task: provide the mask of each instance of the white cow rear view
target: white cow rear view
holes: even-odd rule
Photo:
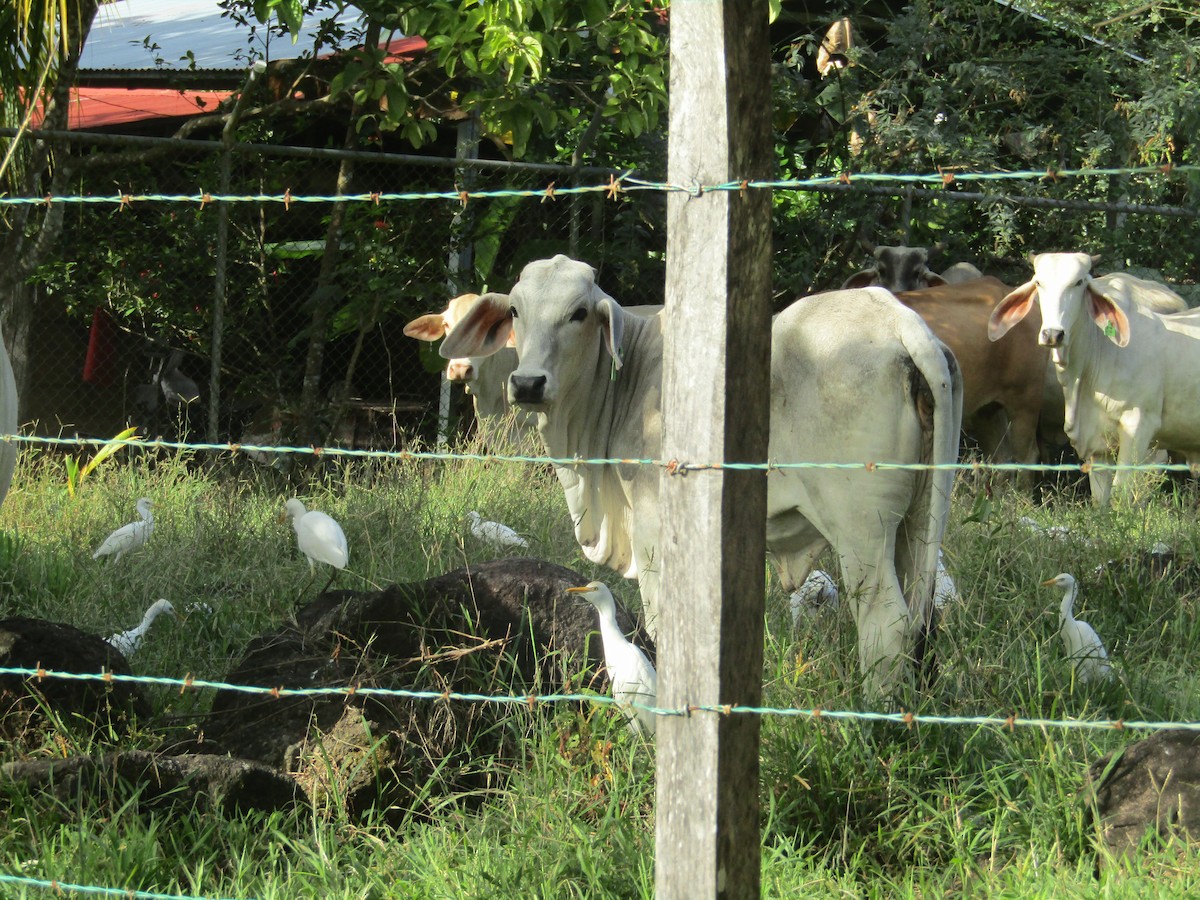
[[[773,329],[770,455],[773,462],[945,463],[955,461],[963,391],[954,360],[917,315],[879,288],[805,297],[776,317]],[[664,313],[647,319],[631,315],[595,285],[592,267],[563,256],[528,264],[507,299],[495,294],[481,299],[442,344],[442,356],[483,355],[502,347],[513,333],[521,363],[509,379],[509,399],[535,411],[548,455],[560,458],[647,458],[660,453]],[[775,469],[768,474],[767,542],[787,591],[801,584],[827,545],[838,553],[858,632],[859,658],[868,691],[879,694],[903,678],[902,661],[920,657],[932,610],[937,556],[945,525],[953,476],[952,471],[860,469]],[[658,501],[660,471],[649,466],[557,466],[580,544],[588,558],[639,580],[647,629],[656,632],[661,546]]]

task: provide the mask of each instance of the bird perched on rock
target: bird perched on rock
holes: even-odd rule
[[[114,563],[118,562],[122,555],[145,544],[153,532],[153,518],[151,510],[154,504],[150,499],[143,497],[137,501],[136,508],[141,520],[125,525],[110,533],[93,555],[94,559],[112,554]]]
[[[337,571],[345,568],[349,560],[348,544],[344,533],[338,522],[324,512],[307,509],[300,499],[292,498],[286,502],[283,516],[291,516],[299,548],[308,560],[311,572],[315,573],[315,564],[319,562],[331,565]]]
[[[107,642],[127,657],[131,655],[138,650],[151,626],[160,615],[166,614],[177,620],[178,616],[172,604],[167,599],[159,599],[152,604],[146,612],[138,626],[130,630],[114,634],[107,638]]]
[[[503,524],[482,519],[479,513],[473,510],[467,513],[472,534],[478,539],[500,549],[513,548],[527,549],[529,545],[527,541],[513,529]]]
[[[1074,618],[1073,609],[1078,593],[1078,586],[1074,576],[1062,573],[1043,582],[1043,586],[1055,586],[1065,591],[1060,610],[1060,632],[1068,657],[1075,664],[1078,681],[1083,682],[1107,679],[1111,677],[1111,670],[1106,649],[1093,628],[1087,623]]]
[[[614,698],[622,708],[632,730],[639,735],[643,731],[654,735],[656,728],[656,715],[640,706],[656,706],[657,690],[657,677],[655,668],[643,651],[627,639],[618,626],[616,619],[616,603],[609,589],[602,582],[594,581],[585,586],[567,588],[568,593],[577,594],[597,609],[606,667]],[[629,707],[634,702],[640,707]]]
[[[826,608],[836,607],[839,599],[838,588],[829,574],[822,570],[813,570],[799,587],[789,595],[789,603],[792,616],[793,626],[797,626],[802,615]]]

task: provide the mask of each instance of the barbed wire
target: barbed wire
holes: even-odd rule
[[[713,470],[751,471],[780,471],[814,469],[884,471],[1022,472],[1029,471],[1086,474],[1092,471],[1130,472],[1150,471],[1200,475],[1200,465],[1184,463],[1157,463],[1127,464],[1100,462],[1060,463],[1010,463],[979,461],[944,463],[908,463],[881,461],[845,462],[827,461],[775,462],[688,462],[675,459],[610,457],[604,458],[560,457],[530,455],[439,451],[358,449],[330,446],[302,446],[170,441],[161,439],[62,437],[1,433],[0,442],[61,447],[66,446],[88,447],[121,446],[160,450],[255,454],[306,455],[316,457],[373,458],[406,461],[486,461],[567,467],[626,465],[659,467],[674,475]]]
[[[558,196],[604,192],[613,200],[622,192],[638,191],[681,192],[698,197],[705,193],[743,191],[751,189],[784,190],[809,190],[856,183],[909,185],[939,184],[947,188],[958,182],[975,183],[1024,181],[1056,181],[1067,178],[1186,174],[1200,172],[1200,165],[1158,166],[971,172],[943,168],[933,173],[914,173],[844,172],[834,175],[778,180],[742,179],[709,184],[700,183],[680,184],[634,178],[631,170],[621,175],[610,175],[608,182],[572,187],[557,187],[553,181],[544,189],[453,190],[410,192],[363,192],[348,194],[293,194],[290,189],[280,193],[239,194],[216,194],[201,190],[190,194],[120,193],[113,195],[79,195],[0,196],[0,206],[67,204],[115,204],[124,208],[136,203],[162,202],[173,203],[198,203],[202,207],[210,203],[281,203],[287,208],[293,203],[345,203],[432,200],[455,200],[465,204],[472,199],[539,196],[551,200]]]
[[[120,897],[132,900],[250,900],[250,898],[220,898],[205,896],[161,893],[157,892],[71,883],[55,879],[43,879],[0,873],[0,884],[9,884],[27,887],[40,888],[51,891],[57,896],[62,896],[68,892]]]
[[[737,704],[687,704],[681,707],[662,707],[631,701],[620,701],[608,695],[588,693],[510,694],[487,694],[451,691],[434,691],[352,685],[303,688],[238,684],[195,678],[189,674],[181,678],[145,675],[127,675],[105,671],[98,673],[73,673],[41,668],[0,667],[0,677],[8,675],[37,680],[52,679],[89,682],[145,684],[178,688],[181,693],[190,689],[213,689],[268,696],[276,699],[305,697],[352,696],[388,697],[413,700],[474,703],[534,707],[541,705],[585,702],[642,710],[661,717],[690,717],[697,714],[776,716],[817,720],[827,719],[887,722],[909,726],[921,724],[987,726],[1008,729],[1011,733],[1018,727],[1067,729],[1159,731],[1177,729],[1200,731],[1200,721],[1172,721],[1077,719],[1054,719],[1020,716],[1014,713],[1006,717],[990,715],[961,716],[907,712],[864,711],[839,709],[753,706]]]

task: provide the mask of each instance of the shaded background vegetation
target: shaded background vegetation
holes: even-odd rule
[[[1198,252],[1196,146],[1200,107],[1190,90],[1200,52],[1200,13],[1163,4],[1045,2],[1024,10],[982,0],[821,2],[797,0],[780,4],[772,26],[776,141],[779,178],[851,175],[839,191],[774,191],[776,306],[805,293],[835,287],[864,260],[866,244],[934,245],[933,268],[964,259],[1015,284],[1025,279],[1028,251],[1081,250],[1102,255],[1101,269],[1150,268],[1194,301]],[[399,334],[404,323],[462,290],[507,289],[527,261],[566,251],[597,266],[602,286],[626,305],[662,302],[666,195],[645,191],[575,199],[535,197],[351,204],[336,240],[326,235],[333,204],[239,204],[233,208],[220,436],[236,440],[267,416],[320,439],[380,446],[433,435],[438,360]],[[357,161],[344,191],[544,190],[548,185],[603,184],[609,169],[652,181],[666,180],[665,91],[670,9],[656,2],[620,7],[560,0],[517,22],[514,4],[482,8],[443,0],[409,9],[364,2],[368,25],[426,36],[431,48],[406,66],[361,52],[288,71],[296,84],[320,86],[320,104],[272,104],[267,81],[252,98],[263,110],[238,125],[238,140],[265,145],[343,146],[370,148],[381,162]],[[44,344],[35,355],[53,396],[25,415],[43,432],[70,426],[110,434],[127,418],[156,433],[189,435],[162,413],[140,415],[134,397],[173,349],[207,403],[216,216],[191,204],[72,207],[29,281],[37,286]],[[191,149],[145,151],[56,146],[57,161],[32,191],[59,187],[86,194],[198,192],[216,184],[218,157]],[[278,156],[238,153],[234,192],[334,195],[338,163]],[[384,161],[387,151],[453,156],[456,124],[474,115],[485,160],[597,166],[592,172],[438,169]],[[79,384],[88,327],[97,307],[113,317],[121,334],[116,392]],[[1021,180],[880,186],[853,180],[854,173],[927,173],[1034,172]],[[830,23],[846,15],[856,34],[840,68],[817,72],[817,48]],[[306,355],[315,341],[329,347],[319,381],[319,410],[299,409]],[[34,226],[9,212],[9,250],[28,266],[30,245],[13,239]],[[1054,177],[1059,169],[1147,167],[1152,173]],[[1025,205],[1042,199],[1110,204],[1110,208],[1062,209]],[[246,3],[229,1],[245,28],[264,28]],[[1183,208],[1185,215],[1139,213],[1133,203]],[[455,270],[451,249],[472,248],[470,267]],[[303,9],[308,18],[325,17],[334,5],[317,2]],[[337,264],[322,273],[321,259],[332,252]]]

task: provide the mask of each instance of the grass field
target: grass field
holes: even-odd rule
[[[73,499],[67,491],[62,457],[26,452],[0,516],[0,615],[43,616],[104,635],[133,626],[155,597],[212,605],[212,620],[161,621],[131,663],[137,674],[220,679],[248,642],[320,588],[295,550],[291,526],[276,521],[285,498],[296,495],[344,524],[352,560],[338,587],[365,587],[426,578],[494,555],[466,536],[465,513],[473,508],[530,536],[533,554],[606,580],[623,603],[636,604],[636,590],[581,558],[556,480],[545,468],[499,463],[358,462],[332,467],[301,485],[272,470],[200,457],[121,454],[92,473]],[[608,706],[587,711],[562,705],[542,715],[514,712],[526,751],[505,789],[483,797],[449,797],[398,828],[316,807],[273,816],[149,815],[104,802],[68,806],[0,782],[0,875],[201,897],[652,897],[655,812],[653,746],[627,732]],[[766,897],[1183,897],[1200,893],[1200,853],[1169,845],[1115,865],[1104,856],[1080,793],[1088,763],[1143,735],[1099,730],[882,725],[766,717],[762,734],[763,886]],[[939,714],[1178,720],[1200,719],[1198,596],[1144,580],[1096,583],[1086,578],[1098,563],[1165,541],[1184,559],[1195,559],[1200,541],[1193,496],[1154,492],[1146,504],[1102,513],[1072,499],[1037,507],[1004,487],[984,509],[967,478],[959,483],[946,544],[947,561],[964,600],[947,608],[936,646],[942,674],[915,711]],[[862,710],[852,624],[844,606],[792,627],[785,597],[776,584],[768,597],[765,702],[767,706]],[[1085,582],[1076,613],[1093,624],[1110,649],[1117,677],[1113,685],[1076,685],[1057,636],[1059,593],[1039,583],[1064,570]],[[107,532],[131,519],[139,496],[155,499],[156,529],[150,544],[114,567],[90,558]],[[196,713],[212,699],[203,693],[151,688],[157,716],[120,742],[124,747],[154,747],[162,722]],[[0,748],[0,761],[53,757],[109,748],[63,727],[27,745]],[[1063,541],[1038,537],[1015,522],[1025,515],[1073,529]],[[0,897],[43,897],[52,889],[0,882]]]

